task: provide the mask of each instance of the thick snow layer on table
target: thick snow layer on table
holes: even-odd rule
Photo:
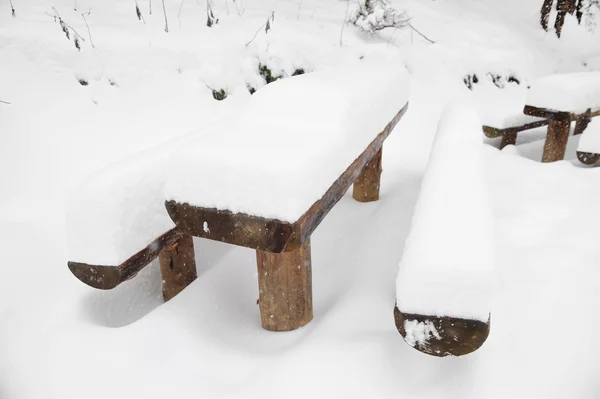
[[[393,52],[380,50],[350,61],[345,65],[275,82],[258,91],[252,98],[242,115],[225,130],[204,136],[175,154],[166,190],[166,198],[207,208],[213,208],[294,222],[318,200],[407,103],[409,91],[408,74],[402,62]]]
[[[581,136],[577,149],[577,151],[584,152],[600,154],[600,120],[597,118],[593,118]]]
[[[67,217],[68,249],[68,260],[96,265],[117,266],[144,248],[158,237],[175,226],[165,210],[163,192],[166,162],[171,153],[167,145],[148,151],[95,173],[76,189],[70,201]]]
[[[493,226],[490,206],[483,178],[483,144],[479,131],[481,124],[476,112],[466,105],[458,103],[448,106],[442,115],[415,211],[409,236],[401,262],[397,283],[397,305],[401,312],[433,316],[447,316],[487,321],[490,309],[494,252],[492,236]]]
[[[576,73],[560,74],[545,76],[533,82],[529,91],[527,99],[527,105],[554,110],[577,113],[585,112],[589,108],[596,110],[600,108],[600,72],[580,72]]]

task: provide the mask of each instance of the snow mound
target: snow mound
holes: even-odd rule
[[[494,253],[492,235],[493,223],[483,177],[483,147],[480,129],[481,123],[475,111],[462,104],[454,104],[447,107],[442,115],[426,172],[422,184],[410,231],[397,280],[397,306],[403,313],[433,316],[445,316],[486,321],[489,317]]]
[[[166,186],[166,198],[202,207],[219,209],[294,222],[316,202],[408,102],[409,86],[408,74],[402,61],[392,51],[379,49],[354,58],[342,67],[328,67],[312,73],[277,81],[264,87],[253,96],[241,116],[219,132],[204,135],[195,142],[181,149],[173,158],[173,168]]]

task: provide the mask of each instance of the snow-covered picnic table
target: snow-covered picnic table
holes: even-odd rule
[[[489,138],[502,138],[500,148],[516,143],[518,133],[547,125],[548,129],[542,162],[553,162],[564,158],[571,123],[576,122],[574,135],[582,134],[592,117],[600,115],[600,72],[555,74],[543,77],[533,82],[527,92],[527,96],[524,102],[507,97],[506,104],[489,103],[481,114],[484,134]],[[586,155],[585,159],[591,158]]]
[[[75,205],[70,225],[72,240],[70,270],[82,281],[96,288],[110,289],[134,275],[158,255],[165,284],[177,284],[175,288],[162,286],[165,299],[172,297],[196,277],[191,235],[256,249],[260,292],[259,302],[263,327],[269,330],[294,330],[312,320],[312,301],[310,235],[353,183],[355,200],[365,202],[378,200],[383,143],[407,110],[409,87],[408,74],[402,61],[391,52],[372,52],[337,67],[275,82],[258,91],[252,98],[242,114],[217,128],[179,144],[177,149],[133,165],[130,173],[123,173],[119,187],[91,183],[82,188],[81,200]],[[105,174],[100,174],[99,181],[110,181]],[[109,205],[103,206],[102,201],[108,197]]]

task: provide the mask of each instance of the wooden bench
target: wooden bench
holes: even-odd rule
[[[359,202],[376,201],[379,196],[383,143],[408,109],[408,75],[402,62],[394,56],[373,53],[339,67],[278,81],[255,93],[241,116],[219,131],[204,135],[180,148],[170,157],[164,195],[166,210],[176,227],[121,264],[108,268],[73,262],[68,265],[75,275],[87,284],[101,288],[110,288],[134,275],[153,257],[159,256],[164,277],[171,266],[190,276],[185,284],[195,277],[195,267],[186,260],[193,259],[192,236],[248,247],[256,250],[259,285],[259,305],[263,329],[275,331],[295,330],[312,320],[311,235],[327,214],[354,183],[353,196]],[[183,248],[183,255],[177,255],[177,248]]]

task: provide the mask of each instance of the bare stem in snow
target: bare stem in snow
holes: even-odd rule
[[[149,0],[149,14],[152,15],[152,0]]]
[[[10,3],[12,15],[13,17],[17,17],[16,16],[15,10],[13,5],[12,0],[10,0]]]
[[[74,11],[77,11],[77,0],[74,0]]]
[[[165,20],[165,32],[169,33],[168,26],[168,22],[167,18],[165,5],[164,0],[162,0],[163,11]]]
[[[348,12],[350,1],[351,0],[347,0],[346,3],[347,3],[346,7],[345,14],[341,29],[340,36],[340,46],[344,45],[343,44],[343,36],[344,28],[347,22],[348,18]]]
[[[181,22],[180,17],[183,5],[185,0],[182,0],[180,4],[180,5],[178,13],[178,21],[179,27],[181,30]]]
[[[296,19],[300,20],[300,17],[302,8],[303,0],[300,0],[298,12],[298,18]]]
[[[242,0],[232,0],[234,4],[236,7],[237,13],[240,17],[244,14],[245,10],[244,6],[243,8]]]
[[[408,23],[408,25],[411,29],[422,37],[430,43],[432,44],[436,44],[435,43],[434,41],[430,39],[418,30],[411,25],[413,24]]]
[[[254,35],[252,39],[244,46],[248,47],[257,36],[260,31],[264,28],[266,34],[271,28],[271,23],[274,22],[274,11],[273,11],[267,20],[257,31]]]
[[[6,101],[0,100],[0,103],[2,103],[10,105],[11,103]]]
[[[145,19],[137,2],[137,0],[135,2],[136,10],[136,14],[138,18],[138,20],[140,20],[145,24],[146,24]]]
[[[91,46],[93,47],[91,48],[95,48],[95,47],[92,40],[91,33],[89,26],[85,17],[85,16],[90,14],[92,12],[90,11],[86,12],[88,13],[83,13],[81,14],[84,21],[86,25],[88,32],[88,34]]]
[[[54,15],[50,14],[47,12],[44,13],[54,19],[56,23],[57,19],[59,23],[64,32],[69,40],[70,40],[69,30],[73,32],[72,33],[76,35],[75,40],[76,47],[78,44],[78,40],[85,41],[85,40],[73,27],[68,24],[63,20],[58,12],[55,7],[51,7],[54,13]]]

